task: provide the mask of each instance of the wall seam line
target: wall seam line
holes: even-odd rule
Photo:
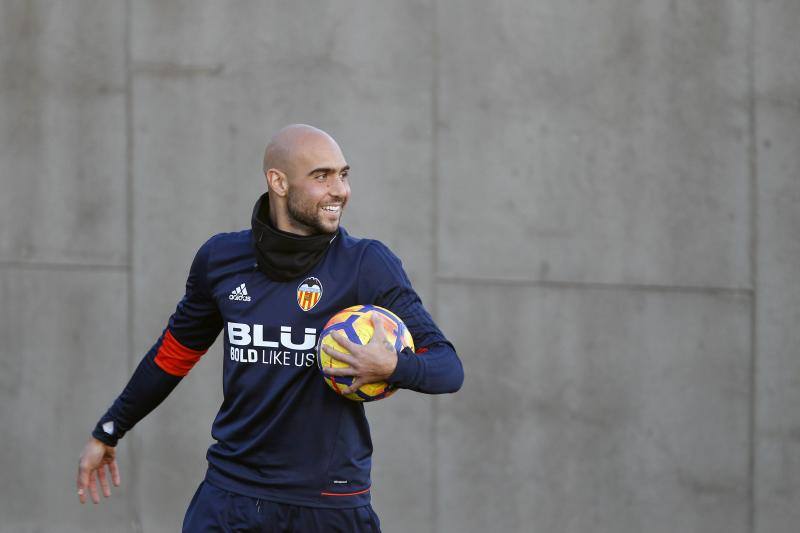
[[[0,269],[42,270],[69,271],[94,271],[127,272],[129,269],[129,265],[99,264],[88,263],[84,264],[76,263],[44,262],[8,261],[0,261]]]
[[[747,460],[748,490],[748,531],[755,533],[757,528],[756,478],[757,430],[757,387],[758,323],[758,212],[758,162],[756,100],[755,46],[756,38],[756,15],[757,11],[756,0],[750,0],[748,7],[749,11],[749,26],[747,46],[748,106],[748,166],[750,209],[750,237],[749,241],[750,267],[750,284],[753,290],[750,303],[750,384],[750,388],[748,456]]]
[[[679,285],[636,284],[620,283],[587,282],[544,280],[537,280],[521,278],[502,278],[480,277],[446,276],[437,276],[437,281],[446,284],[472,284],[477,285],[518,286],[549,288],[579,289],[616,290],[628,291],[685,293],[731,295],[736,295],[748,297],[752,297],[754,290],[748,287],[719,287]]]

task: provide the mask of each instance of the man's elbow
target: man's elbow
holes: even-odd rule
[[[448,393],[452,394],[460,390],[463,385],[464,379],[464,375],[463,366],[459,360],[457,368],[453,371],[449,377],[446,388],[441,393]]]

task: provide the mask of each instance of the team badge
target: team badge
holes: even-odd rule
[[[309,277],[304,280],[297,289],[297,302],[301,309],[308,311],[314,307],[318,303],[321,298],[323,290],[321,282],[316,277]]]

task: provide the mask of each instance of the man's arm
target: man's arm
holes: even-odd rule
[[[391,342],[386,339],[386,327],[381,313],[372,312],[372,319],[374,334],[366,345],[355,344],[339,331],[333,333],[335,340],[348,351],[342,352],[323,344],[322,349],[330,356],[349,365],[348,367],[333,368],[327,367],[323,370],[330,376],[349,376],[354,377],[352,384],[341,391],[344,395],[352,393],[365,384],[386,381],[400,387],[431,394],[455,392],[460,388],[463,382],[463,368],[450,342],[438,344],[434,347],[433,357],[427,357],[431,350],[423,349],[420,353],[425,353],[426,357],[420,357],[407,348],[398,353]]]
[[[116,444],[134,425],[162,402],[213,343],[222,327],[222,319],[208,287],[207,269],[213,238],[202,246],[196,255],[191,267],[186,286],[186,293],[169,320],[168,326],[154,345],[141,361],[123,391],[97,423],[81,456],[78,475],[78,492],[81,503],[86,502],[86,489],[90,491],[93,502],[98,503],[97,482],[98,478],[106,498],[110,495],[104,467],[108,467],[115,485],[119,485],[119,471],[114,457]]]
[[[419,349],[416,353],[407,348],[398,353],[398,361],[395,370],[386,381],[396,386],[430,394],[452,393],[458,391],[463,384],[464,376],[462,364],[450,342],[435,342],[437,343]]]
[[[398,353],[395,368],[386,380],[396,386],[430,394],[453,393],[461,388],[464,378],[463,366],[453,346],[436,325],[413,288],[400,260],[382,243],[374,240],[365,251],[359,274],[359,300],[364,303],[371,303],[389,309],[401,318],[411,333],[416,347],[416,354],[408,348]]]

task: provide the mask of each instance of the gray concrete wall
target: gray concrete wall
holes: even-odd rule
[[[124,485],[99,506],[79,506],[73,485],[78,453],[95,421],[120,390],[174,308],[195,249],[212,233],[246,227],[254,199],[264,188],[259,162],[266,138],[289,121],[314,123],[335,135],[353,167],[353,197],[344,222],[351,233],[381,238],[399,254],[425,302],[460,351],[468,377],[459,394],[437,398],[406,392],[367,407],[375,443],[373,502],[387,532],[706,532],[789,533],[800,520],[800,337],[800,54],[800,7],[791,0],[500,2],[416,1],[313,3],[126,0],[63,2],[9,0],[0,3],[0,424],[5,429],[0,531],[175,531],[204,470],[211,421],[221,400],[219,345],[214,346],[164,404],[131,432],[118,447]]]

